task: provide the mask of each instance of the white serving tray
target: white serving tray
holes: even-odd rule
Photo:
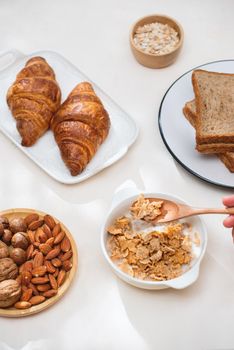
[[[101,89],[74,66],[59,54],[51,51],[43,51],[35,52],[29,55],[25,55],[15,50],[11,50],[0,54],[0,62],[6,63],[0,72],[0,109],[1,113],[0,124],[0,130],[22,151],[49,175],[61,183],[70,184],[78,183],[94,175],[123,157],[136,139],[138,134],[138,129],[134,121],[105,93]],[[25,147],[21,146],[21,138],[17,130],[15,121],[6,103],[6,94],[9,87],[14,81],[17,73],[23,68],[27,60],[34,56],[40,56],[44,57],[53,69],[62,92],[62,101],[64,101],[69,93],[79,82],[86,81],[91,82],[97,94],[100,98],[109,114],[111,122],[111,126],[109,134],[104,143],[102,144],[94,157],[83,172],[75,177],[71,176],[69,171],[66,167],[61,158],[59,150],[54,138],[52,131],[47,132],[31,147]]]

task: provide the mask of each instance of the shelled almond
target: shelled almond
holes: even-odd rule
[[[7,222],[4,228],[7,234],[5,242],[10,252],[15,249],[22,249],[25,256],[23,263],[18,263],[19,259],[14,261],[14,256],[12,256],[12,263],[16,263],[18,272],[15,278],[21,289],[21,293],[18,300],[11,307],[18,309],[27,309],[35,305],[39,305],[48,299],[55,296],[60,288],[66,280],[67,276],[73,265],[72,260],[73,253],[70,241],[62,227],[62,225],[49,215],[40,216],[36,213],[32,213],[24,217],[14,218],[11,226],[11,220],[6,219]],[[0,243],[3,238],[4,230],[2,236],[0,233]],[[16,247],[11,247],[12,241]]]

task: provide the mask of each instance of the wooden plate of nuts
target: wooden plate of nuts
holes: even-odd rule
[[[11,317],[19,317],[31,315],[42,311],[55,303],[62,297],[69,287],[74,277],[77,267],[78,256],[75,242],[71,234],[65,226],[55,218],[48,214],[36,210],[28,209],[20,209],[16,208],[0,212],[0,316]]]

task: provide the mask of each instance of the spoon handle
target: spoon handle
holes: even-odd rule
[[[229,207],[231,208],[208,208],[204,209],[200,208],[193,208],[193,214],[191,215],[208,214],[225,214],[234,215],[234,207]]]

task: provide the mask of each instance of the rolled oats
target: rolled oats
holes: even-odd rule
[[[157,22],[153,22],[155,23],[146,24],[137,28],[133,38],[136,47],[145,52],[150,54],[159,55],[166,54],[170,52],[175,48],[179,41],[179,37],[178,32],[171,27],[167,24]]]

